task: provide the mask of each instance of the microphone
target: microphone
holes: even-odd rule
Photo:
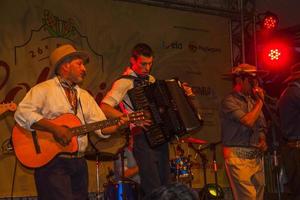
[[[263,101],[264,104],[266,100],[268,102],[274,104],[276,104],[278,100],[278,99],[267,94],[266,94],[265,90],[263,90],[263,94],[264,98],[263,98],[258,94],[259,90],[257,87],[263,88],[259,86],[262,85],[262,81],[263,82],[261,78],[258,78],[258,83],[255,83],[255,81],[250,81],[250,84],[253,90],[252,89],[253,95],[256,99],[259,99]]]
[[[260,92],[259,87],[260,87],[259,84],[259,80],[255,79],[248,79],[249,81],[249,83],[252,89],[252,93],[253,97],[257,100],[259,99],[263,101],[263,99],[259,93]]]
[[[264,99],[263,98],[259,93],[259,91],[260,93],[259,88],[252,88],[252,93],[254,97],[256,100],[261,100],[264,104]]]

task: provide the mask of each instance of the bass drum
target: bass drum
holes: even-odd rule
[[[129,129],[124,129],[126,130],[118,131],[117,133],[113,133],[109,138],[102,138],[97,135],[94,133],[89,133],[89,146],[87,150],[87,152],[90,151],[95,151],[95,149],[99,152],[107,153],[111,154],[116,155],[127,146],[129,138],[130,133]]]

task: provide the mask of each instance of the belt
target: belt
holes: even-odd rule
[[[77,152],[73,153],[62,153],[58,155],[58,157],[63,158],[71,158],[69,159],[76,158],[80,158],[84,157],[85,154],[82,152]]]
[[[254,159],[261,158],[263,156],[263,152],[258,149],[254,148],[235,147],[229,147],[234,155],[235,155],[239,158],[246,159]]]
[[[287,146],[292,148],[296,148],[300,149],[300,140],[297,140],[293,141],[288,141],[286,144]]]
[[[235,155],[240,158],[247,159],[252,159],[261,158],[263,154],[262,153],[261,151],[255,151],[245,152],[241,151],[237,151],[233,153],[235,154]]]

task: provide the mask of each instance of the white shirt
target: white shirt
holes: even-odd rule
[[[63,114],[70,113],[74,114],[74,113],[63,88],[62,87],[57,77],[48,80],[37,85],[30,89],[30,90],[19,104],[14,116],[17,123],[22,127],[32,132],[31,125],[43,118],[49,119],[53,119]],[[77,108],[77,116],[80,120],[82,124],[95,122],[105,120],[106,118],[104,114],[91,95],[87,91],[80,88],[76,85],[78,103]],[[78,152],[84,152],[88,144],[87,134],[86,135],[78,137]],[[98,136],[105,138],[110,137],[106,135],[105,136],[101,133],[101,129],[94,132],[96,132]],[[79,104],[79,99],[81,102],[81,107]]]
[[[117,105],[123,101],[127,103],[125,103],[123,104],[125,108],[126,109],[122,112],[129,113],[133,112],[132,108],[133,108],[132,104],[128,95],[127,96],[127,91],[133,88],[134,86],[134,80],[122,78],[117,80],[113,83],[113,85],[111,89],[106,95],[101,102],[107,104],[113,107],[117,106]],[[128,67],[123,74],[124,75],[131,75],[137,77],[136,73],[129,67]]]

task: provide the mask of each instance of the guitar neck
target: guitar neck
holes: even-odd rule
[[[71,128],[71,132],[76,136],[78,136],[83,135],[89,132],[108,127],[118,124],[118,122],[121,120],[118,118],[114,119],[110,119],[102,121],[92,123],[83,125],[78,127],[75,127]]]

